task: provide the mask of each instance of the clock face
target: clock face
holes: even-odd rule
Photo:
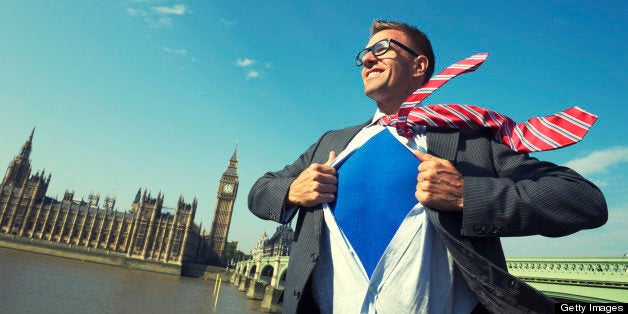
[[[233,184],[228,183],[224,185],[222,189],[224,193],[231,194],[233,192],[234,186]]]

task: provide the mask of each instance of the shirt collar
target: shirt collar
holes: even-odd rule
[[[369,127],[377,124],[381,117],[386,116],[386,114],[382,112],[378,107],[375,112],[371,121],[366,127]],[[413,128],[415,128],[414,132],[417,132],[414,134],[421,135],[425,135],[427,130],[427,127],[422,125],[417,125]]]
[[[370,124],[367,126],[369,126],[373,125],[377,123],[377,122],[382,117],[386,115],[382,112],[381,112],[379,108],[377,108],[372,119]]]

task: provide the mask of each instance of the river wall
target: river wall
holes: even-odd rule
[[[282,313],[282,303],[280,300],[283,293],[283,288],[279,288],[271,286],[267,282],[248,277],[248,276],[239,274],[232,270],[226,274],[230,283],[239,291],[247,297],[248,299],[261,301],[260,308],[262,311],[272,313]]]
[[[29,238],[24,238],[14,235],[0,234],[0,247],[37,253],[94,263],[102,264],[132,269],[180,276],[184,276],[200,278],[213,278],[216,274],[224,272],[224,268],[192,263],[184,263],[183,265],[169,264],[160,262],[136,259],[127,257],[126,254],[107,250],[90,248],[69,244]]]

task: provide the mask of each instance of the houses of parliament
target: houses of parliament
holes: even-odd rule
[[[115,207],[115,197],[105,197],[101,204],[99,195],[90,194],[87,201],[75,199],[74,193],[67,190],[62,199],[55,199],[46,195],[52,176],[43,172],[31,173],[30,157],[34,132],[34,128],[20,151],[10,163],[0,186],[0,232],[9,235],[123,253],[129,258],[181,265],[186,262],[207,264],[211,261],[220,263],[224,258],[225,247],[238,186],[237,157],[237,146],[230,160],[227,169],[220,180],[213,220],[209,234],[207,236],[194,221],[197,208],[197,198],[188,203],[180,195],[175,209],[163,206],[164,196],[160,193],[154,196],[148,191],[139,189],[128,211],[118,211]]]

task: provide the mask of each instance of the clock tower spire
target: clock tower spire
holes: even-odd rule
[[[232,156],[229,161],[227,169],[224,172],[219,182],[215,209],[209,236],[209,244],[213,254],[220,262],[224,262],[224,253],[235,201],[238,188],[238,176],[237,167],[238,163],[237,152],[238,146],[236,143],[236,147]]]

